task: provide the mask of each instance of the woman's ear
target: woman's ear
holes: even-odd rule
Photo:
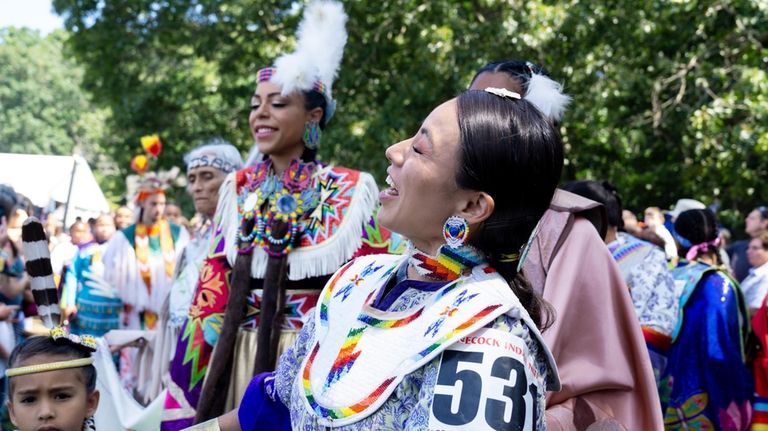
[[[324,112],[322,108],[318,107],[309,110],[308,113],[308,121],[311,121],[319,124],[322,119]]]
[[[458,215],[466,219],[469,225],[476,225],[481,223],[489,218],[493,212],[495,207],[495,202],[491,196],[484,192],[471,192],[463,208]]]

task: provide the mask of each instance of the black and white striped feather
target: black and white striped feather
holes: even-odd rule
[[[31,287],[34,299],[38,309],[38,313],[42,319],[45,326],[51,328],[60,324],[61,316],[57,289],[54,280],[47,238],[43,226],[37,218],[29,217],[22,226],[22,236],[24,256],[26,260],[26,270],[30,278]]]

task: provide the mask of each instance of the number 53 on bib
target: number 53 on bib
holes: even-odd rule
[[[499,430],[508,431],[535,430],[538,419],[537,404],[538,394],[542,392],[543,379],[539,375],[532,358],[528,355],[525,343],[520,337],[498,329],[482,329],[460,340],[442,353],[430,414],[429,429],[433,431],[480,431]]]

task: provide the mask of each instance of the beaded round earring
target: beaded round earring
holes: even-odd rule
[[[443,233],[444,238],[448,246],[455,249],[464,245],[469,233],[469,226],[467,220],[459,216],[450,216],[444,224]]]

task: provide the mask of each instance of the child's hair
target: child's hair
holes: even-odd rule
[[[23,342],[15,347],[10,356],[8,368],[15,368],[19,366],[21,362],[39,355],[47,355],[61,357],[63,360],[87,358],[91,356],[91,352],[84,347],[79,346],[67,340],[63,340],[57,341],[48,336],[35,336],[27,339]],[[87,392],[89,394],[93,393],[96,387],[96,369],[92,364],[87,366],[79,367],[83,375]],[[9,383],[12,383],[13,378],[9,378]]]

